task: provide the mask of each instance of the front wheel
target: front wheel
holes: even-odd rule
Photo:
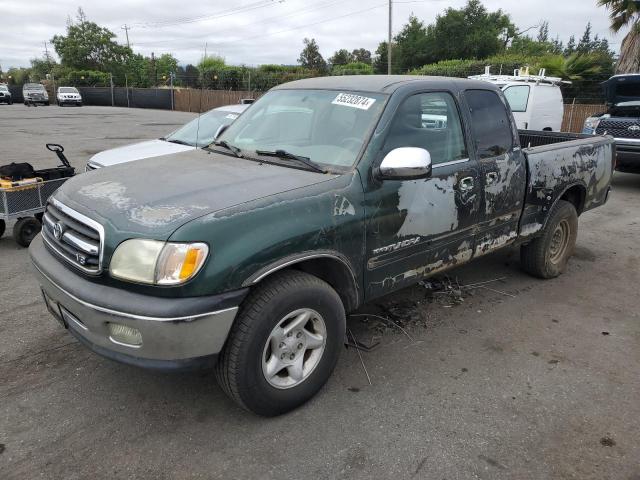
[[[344,341],[346,322],[344,307],[337,293],[324,281],[307,273],[296,271],[286,271],[275,274],[256,287],[244,302],[220,356],[216,371],[218,382],[228,396],[242,407],[262,416],[275,416],[296,408],[314,396],[326,382],[334,368]]]
[[[6,229],[6,224],[4,220],[0,219],[0,237],[2,237]]]
[[[14,240],[20,245],[24,247],[28,247],[37,234],[41,231],[41,223],[34,217],[20,218],[14,226],[13,232]]]
[[[537,277],[545,279],[554,278],[563,273],[566,269],[568,261],[573,254],[577,237],[578,225],[578,217],[574,204],[560,199],[552,209],[542,234],[531,242],[521,247],[521,265],[526,272]]]

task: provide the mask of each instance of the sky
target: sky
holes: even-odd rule
[[[133,0],[85,1],[82,5],[75,0],[0,0],[2,24],[0,28],[0,67],[6,71],[9,67],[29,66],[29,59],[43,56],[45,45],[54,35],[65,33],[67,18],[76,16],[78,6],[82,6],[88,19],[117,33],[119,43],[127,43],[123,25],[129,25],[129,40],[134,51],[145,55],[171,53],[178,59],[180,64],[197,63],[207,47],[207,53],[223,56],[228,64],[295,64],[302,48],[303,37],[315,38],[324,57],[328,58],[338,49],[366,48],[374,52],[379,42],[386,39],[388,24],[388,0],[262,0],[188,1],[183,4],[174,0]],[[595,6],[597,0],[482,0],[490,12],[500,8],[509,14],[520,31],[548,20],[551,34],[566,42],[571,34],[581,37],[586,24],[591,21],[594,33],[609,39],[614,50],[618,51],[624,34],[612,35],[608,29],[608,17],[605,8]],[[448,7],[461,8],[467,0],[395,0],[393,6],[393,30],[397,34],[412,12],[427,24],[435,21],[436,15]],[[49,52],[54,53],[53,46],[48,43]]]

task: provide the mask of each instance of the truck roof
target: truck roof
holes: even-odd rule
[[[364,91],[375,93],[390,93],[405,85],[419,82],[428,84],[428,88],[442,88],[455,89],[470,88],[491,89],[492,84],[483,81],[444,77],[432,76],[404,75],[346,75],[342,76],[335,76],[319,77],[297,80],[276,86],[273,90],[284,89],[318,89]]]

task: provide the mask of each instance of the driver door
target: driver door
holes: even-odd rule
[[[416,180],[392,180],[374,181],[365,193],[366,212],[366,261],[365,278],[367,298],[373,298],[404,287],[440,270],[468,261],[472,257],[474,229],[481,202],[481,189],[479,167],[476,161],[469,158],[461,117],[455,97],[447,92],[427,92],[411,95],[403,101],[390,124],[379,161],[393,149],[401,147],[419,147],[429,151],[432,162],[432,173],[429,178]]]

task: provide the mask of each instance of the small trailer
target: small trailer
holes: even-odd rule
[[[17,220],[13,229],[14,240],[21,246],[28,247],[31,242],[41,229],[41,220],[49,197],[67,180],[75,174],[75,170],[64,155],[64,148],[57,144],[46,144],[46,148],[57,155],[62,164],[54,168],[35,170],[29,163],[11,164],[0,167],[0,237],[4,234],[8,220]]]

